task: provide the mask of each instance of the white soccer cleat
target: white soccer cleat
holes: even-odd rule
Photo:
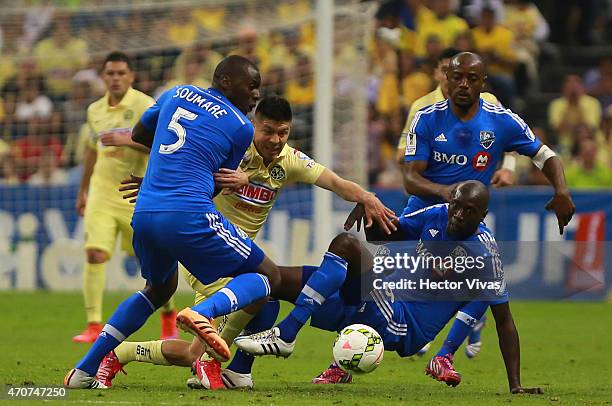
[[[187,379],[186,384],[190,389],[204,389],[204,387],[201,382],[199,378],[195,377],[191,377]]]
[[[256,356],[270,355],[281,356],[286,358],[290,356],[295,346],[295,341],[288,343],[280,338],[280,331],[278,327],[274,327],[274,328],[246,336],[240,336],[235,339],[234,342],[239,349]]]
[[[64,387],[71,389],[107,389],[108,387],[101,382],[96,379],[96,378],[79,369],[73,368],[67,374],[64,379]]]
[[[466,345],[465,350],[466,356],[469,358],[473,358],[477,356],[480,352],[481,350],[482,343],[483,342],[479,341],[474,343]]]
[[[253,389],[253,381],[251,373],[247,374],[240,373],[227,369],[223,369],[221,375],[222,380],[225,385],[228,389]]]

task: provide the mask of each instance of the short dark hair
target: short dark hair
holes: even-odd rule
[[[242,56],[236,55],[230,55],[219,62],[216,67],[213,74],[213,84],[220,83],[223,76],[228,76],[232,77],[244,73],[250,66],[258,72],[259,72],[257,65],[247,58]]]
[[[102,65],[102,69],[103,71],[105,67],[108,62],[125,62],[127,65],[129,70],[133,72],[133,65],[131,60],[128,55],[120,51],[113,51],[107,55]]]
[[[277,121],[292,121],[292,112],[290,104],[284,97],[273,95],[262,98],[258,104],[255,113],[256,115],[260,115],[266,118]]]
[[[445,59],[449,59],[460,53],[461,51],[456,48],[452,47],[448,47],[441,52],[438,58],[438,62],[440,62]]]

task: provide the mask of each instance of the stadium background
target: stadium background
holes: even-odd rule
[[[499,34],[511,38],[510,48],[496,50],[515,63],[490,67],[494,93],[525,118],[536,134],[563,157],[578,211],[566,234],[560,238],[554,217],[542,208],[552,192],[528,161],[519,160],[516,187],[493,191],[489,222],[504,245],[505,267],[513,298],[532,298],[540,301],[514,301],[512,306],[521,336],[524,384],[544,386],[546,397],[517,399],[502,395],[507,389],[493,328],[485,330],[483,354],[473,362],[459,356],[456,362],[465,379],[459,388],[447,391],[422,376],[423,358],[415,363],[389,354],[378,371],[345,388],[313,388],[308,381],[330,361],[332,334],[306,329],[291,361],[263,360],[256,365],[256,391],[223,394],[189,393],[183,388],[186,371],[131,364],[128,377],[107,394],[71,393],[72,400],[90,403],[140,404],[211,401],[224,404],[269,403],[380,403],[418,401],[426,404],[525,403],[607,403],[610,396],[610,304],[600,302],[610,297],[612,220],[612,61],[611,2],[607,0],[526,1],[462,0],[335,1],[333,58],[317,60],[315,0],[230,0],[182,1],[0,0],[0,303],[3,309],[0,331],[0,383],[15,385],[58,385],[68,367],[87,349],[69,341],[82,324],[81,272],[84,260],[82,220],[73,209],[81,173],[82,146],[89,135],[84,125],[86,106],[104,93],[98,70],[105,53],[120,48],[136,59],[136,88],[154,96],[173,84],[188,82],[206,86],[217,60],[231,52],[249,56],[262,67],[265,94],[277,93],[289,98],[297,113],[290,143],[344,175],[376,190],[386,203],[399,213],[406,199],[394,159],[395,149],[410,103],[435,86],[430,77],[438,54],[447,45],[484,52],[474,43],[483,6],[491,6]],[[308,187],[294,187],[282,193],[260,241],[280,264],[318,263],[316,240],[323,241],[321,218],[313,219],[316,201]],[[321,135],[332,147],[329,158],[319,159],[314,146],[316,72],[324,65],[332,69],[332,131]],[[143,286],[135,261],[118,252],[109,265],[104,317],[131,291]],[[332,207],[322,207],[333,229],[339,229],[350,207],[334,199]],[[149,339],[159,334],[158,320],[154,317],[134,339]],[[177,295],[179,305],[189,305],[192,295]],[[575,94],[581,102],[567,106],[563,98]],[[568,298],[590,301],[559,301]]]

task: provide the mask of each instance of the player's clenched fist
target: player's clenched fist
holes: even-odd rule
[[[87,193],[85,192],[80,192],[77,197],[76,205],[76,209],[79,216],[83,216],[84,214],[86,203],[87,197]]]
[[[550,211],[554,211],[557,216],[560,234],[563,234],[564,227],[568,225],[572,218],[575,211],[575,206],[571,198],[570,194],[568,190],[563,190],[556,192],[552,199],[548,202],[545,208]]]

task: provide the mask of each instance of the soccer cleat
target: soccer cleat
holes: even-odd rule
[[[319,375],[312,380],[312,384],[342,384],[351,383],[353,378],[351,374],[343,370],[334,362],[325,370]]]
[[[107,387],[101,382],[96,379],[96,377],[88,375],[87,373],[79,369],[73,368],[67,374],[64,379],[64,386],[69,389],[107,389]]]
[[[212,390],[225,389],[225,386],[222,381],[221,376],[221,364],[215,359],[205,361],[198,359],[193,363],[192,368],[199,380],[202,388]]]
[[[204,388],[200,380],[200,379],[195,376],[187,379],[186,384],[188,388],[193,389],[202,389]],[[195,375],[195,372],[192,368],[192,371]]]
[[[246,336],[240,336],[235,339],[234,342],[239,349],[256,356],[269,355],[281,356],[286,358],[290,356],[295,346],[295,341],[288,343],[280,338],[280,331],[278,327],[274,327],[274,328]]]
[[[210,320],[188,307],[179,312],[176,318],[176,323],[179,328],[186,332],[198,337],[204,346],[206,353],[221,362],[228,361],[231,357],[231,353],[227,344],[218,334],[211,320]]]
[[[438,381],[444,382],[448,385],[454,387],[460,384],[461,380],[461,375],[452,367],[453,359],[452,354],[447,354],[444,356],[436,356],[431,359],[425,370],[425,373]]]
[[[465,353],[468,358],[473,358],[477,356],[480,352],[482,344],[481,339],[481,333],[485,325],[486,320],[486,316],[483,316],[479,322],[473,328],[469,335],[468,339],[468,343],[465,348]]]
[[[102,323],[94,322],[90,322],[85,329],[79,334],[73,337],[71,341],[78,343],[93,343],[97,338],[101,331],[102,331],[103,327]]]
[[[253,382],[252,375],[250,374],[239,373],[228,369],[223,369],[221,375],[222,380],[225,385],[227,389],[253,389]]]
[[[416,354],[417,356],[421,357],[425,355],[428,351],[430,349],[431,343],[428,343],[420,349]]]
[[[102,383],[108,388],[112,387],[112,381],[115,377],[118,372],[120,371],[127,375],[127,374],[123,368],[123,364],[119,362],[118,358],[113,350],[108,353],[103,359],[99,367],[96,375],[96,379]]]
[[[179,339],[179,334],[178,330],[176,326],[176,318],[177,314],[175,309],[167,312],[161,312],[160,316],[161,320],[161,331],[160,340]]]

